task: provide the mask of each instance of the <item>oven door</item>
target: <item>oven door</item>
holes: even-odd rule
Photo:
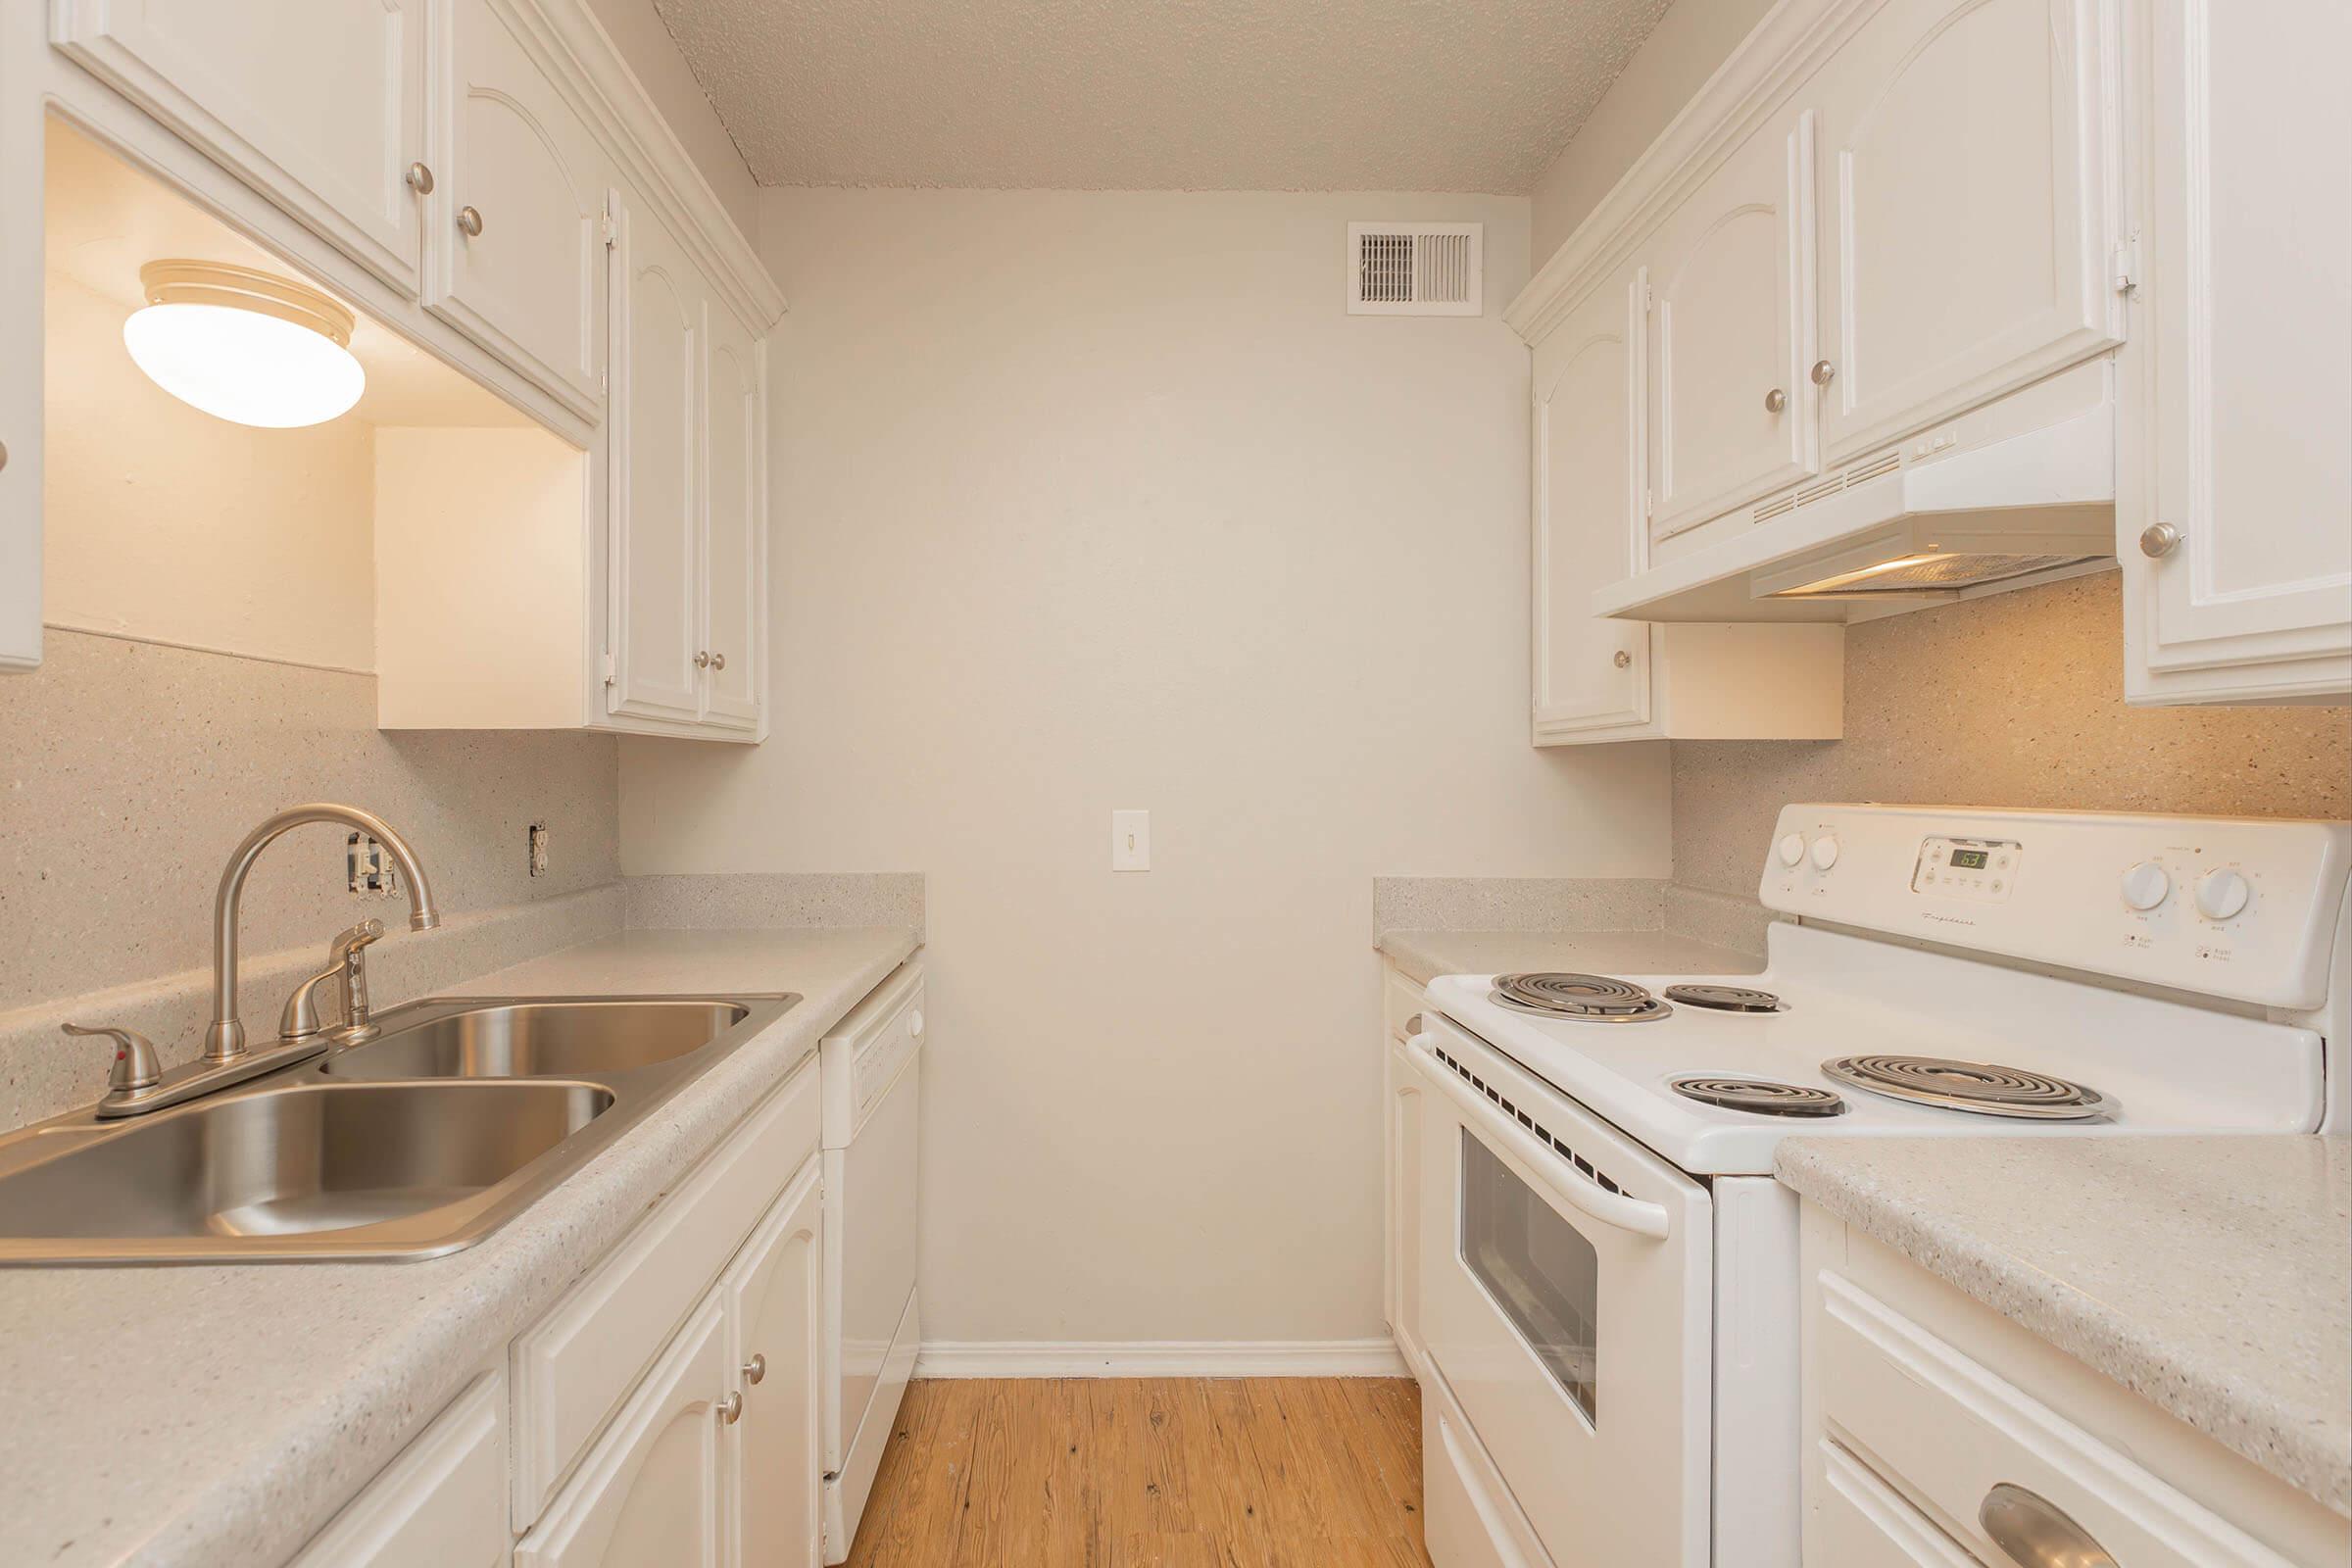
[[[1703,1568],[1710,1556],[1712,1213],[1707,1190],[1450,1021],[1434,1014],[1408,1049],[1430,1088],[1422,1148],[1420,1282],[1425,1351],[1558,1568]]]

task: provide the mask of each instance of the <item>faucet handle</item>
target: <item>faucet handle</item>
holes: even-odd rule
[[[112,1026],[86,1027],[65,1021],[61,1026],[65,1034],[77,1037],[113,1037],[117,1046],[109,1080],[110,1096],[125,1096],[155,1087],[163,1075],[153,1043],[145,1036],[135,1031]]]

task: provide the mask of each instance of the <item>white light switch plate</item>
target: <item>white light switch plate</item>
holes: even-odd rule
[[[1151,864],[1150,842],[1150,812],[1142,809],[1114,809],[1111,813],[1111,870],[1116,871],[1149,871]]]

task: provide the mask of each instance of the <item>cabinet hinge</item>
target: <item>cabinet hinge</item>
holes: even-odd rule
[[[602,216],[602,235],[604,244],[607,249],[615,248],[617,241],[616,223],[609,206]]]
[[[1642,504],[1642,511],[1645,517],[1654,516],[1654,492],[1646,486],[1643,491]]]
[[[2134,292],[2140,282],[2136,240],[2119,244],[2113,249],[2111,270],[2112,286],[2117,293],[2128,294]]]
[[[612,653],[609,649],[602,654],[603,683],[609,686],[616,684],[616,662]]]
[[[600,395],[609,394],[609,370],[599,369],[599,389]]]

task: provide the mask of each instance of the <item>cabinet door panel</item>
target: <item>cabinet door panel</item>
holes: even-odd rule
[[[417,201],[404,180],[409,163],[425,158],[423,0],[69,0],[55,11],[53,36],[64,51],[198,145],[341,250],[398,287],[416,289],[419,265]]]
[[[708,345],[706,379],[708,536],[705,645],[714,657],[707,684],[707,719],[712,723],[747,729],[758,728],[763,692],[765,521],[763,351],[723,305],[707,304]]]
[[[427,305],[581,413],[592,417],[602,404],[605,169],[595,138],[522,47],[498,0],[451,0],[433,105],[437,181],[429,206]]]
[[[1836,368],[1821,415],[1825,461],[1834,466],[2120,342],[2120,308],[2105,280],[2112,236],[2109,178],[2111,40],[2104,34],[2100,0],[1889,0],[1823,72],[1820,112],[1826,188],[1819,241],[1828,286],[1823,355]]]
[[[820,1161],[812,1155],[795,1183],[779,1200],[721,1282],[729,1322],[730,1360],[739,1372],[745,1414],[732,1431],[726,1465],[737,1525],[731,1561],[749,1568],[817,1568],[823,1551],[819,1504],[822,1468],[819,1389],[822,1367],[822,1273]],[[749,1381],[755,1355],[762,1369],[759,1383]]]
[[[732,1384],[720,1303],[714,1294],[698,1309],[535,1528],[514,1547],[515,1568],[718,1568],[725,1550],[718,1402]]]
[[[613,657],[612,712],[692,721],[702,716],[703,673],[694,661],[701,650],[703,516],[699,443],[703,303],[699,277],[656,215],[619,204],[613,289],[615,388],[610,433]]]
[[[2341,696],[2352,678],[2352,189],[2342,177],[2320,179],[2292,149],[2352,146],[2352,104],[2332,73],[2352,45],[2352,9],[2163,0],[2156,12],[2152,301],[2155,330],[2154,513],[2122,515],[2127,534],[2160,520],[2177,528],[2181,542],[2161,559],[2143,556],[2133,538],[2120,542],[2134,660],[2131,695],[2164,701]]]
[[[1595,617],[1591,609],[1592,590],[1629,575],[1641,515],[1642,279],[1638,276],[1603,285],[1535,348],[1534,607],[1533,724],[1537,743],[1586,730],[1645,723],[1651,713],[1650,635],[1642,624]]]
[[[1388,1095],[1389,1231],[1387,1240],[1388,1324],[1410,1372],[1418,1379],[1424,1359],[1421,1343],[1418,1276],[1423,1106],[1422,1081],[1400,1046],[1391,1043],[1386,1052]]]
[[[1814,336],[1810,224],[1811,116],[1790,126],[1771,125],[1750,137],[1664,225],[1653,246],[1650,459],[1651,537],[1663,540],[1815,471],[1817,393],[1803,377]]]

